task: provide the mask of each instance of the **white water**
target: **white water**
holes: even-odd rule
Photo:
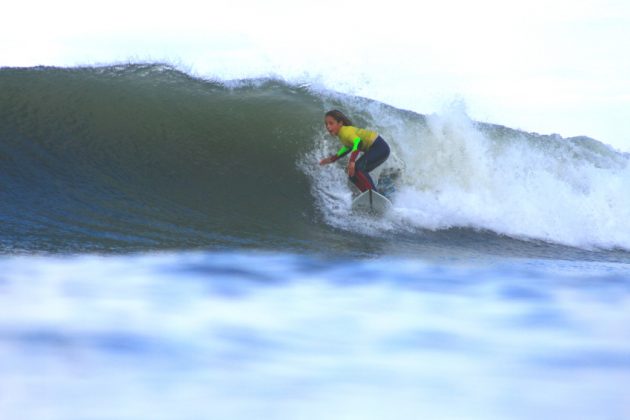
[[[356,217],[349,212],[351,197],[342,163],[310,170],[314,194],[328,222],[337,227],[375,234],[383,231],[419,229],[437,230],[458,227],[487,230],[510,237],[539,240],[584,248],[630,249],[630,158],[602,144],[586,139],[565,139],[558,137],[541,136],[498,128],[483,129],[468,117],[461,103],[456,103],[439,114],[430,115],[426,119],[359,99],[345,101],[346,108],[367,120],[367,124],[376,129],[392,146],[393,156],[384,166],[398,167],[402,173],[397,192],[393,197],[394,209],[384,220],[365,221]],[[310,158],[313,162],[338,146],[332,137],[316,138],[317,147]]]

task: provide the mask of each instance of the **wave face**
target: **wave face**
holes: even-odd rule
[[[339,247],[365,242],[365,236],[393,242],[403,237],[420,242],[441,231],[452,241],[489,232],[514,238],[575,246],[630,249],[630,173],[628,157],[593,139],[542,136],[494,125],[475,123],[457,106],[440,115],[424,116],[365,99],[271,79],[230,82],[199,79],[170,67],[159,65],[128,65],[107,67],[0,69],[0,216],[3,221],[0,245],[5,252],[30,251],[115,251],[218,246],[299,246],[322,248],[342,237]],[[341,107],[360,124],[375,128],[389,141],[394,154],[385,167],[401,171],[392,214],[378,221],[354,216],[349,211],[351,192],[341,166],[318,167],[316,160],[338,148],[335,140],[324,133],[323,113],[331,107]]]
[[[3,231],[3,239],[18,248],[55,249],[65,245],[94,248],[191,246],[243,240],[252,232],[286,232],[294,229],[310,216],[311,202],[308,179],[296,166],[296,157],[307,149],[315,126],[321,126],[321,101],[301,89],[272,81],[244,83],[233,87],[192,78],[171,68],[155,65],[132,65],[119,67],[67,69],[40,68],[30,69],[5,69],[0,72],[2,188],[1,212],[9,227]]]

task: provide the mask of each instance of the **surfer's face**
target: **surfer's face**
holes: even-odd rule
[[[331,135],[338,135],[338,133],[340,129],[343,125],[342,123],[336,120],[331,116],[326,116],[325,119],[326,128]]]

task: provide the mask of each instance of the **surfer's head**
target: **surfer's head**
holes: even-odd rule
[[[343,126],[351,126],[352,124],[349,118],[344,115],[341,111],[337,110],[330,110],[325,115],[325,124],[328,131],[331,135],[338,135],[339,129]]]

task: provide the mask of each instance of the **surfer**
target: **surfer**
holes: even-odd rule
[[[384,162],[390,154],[390,149],[387,143],[377,132],[353,126],[351,120],[338,110],[330,110],[325,115],[325,125],[330,134],[338,137],[342,147],[336,154],[323,159],[319,163],[323,165],[329,164],[350,153],[347,169],[348,176],[361,192],[369,190],[376,190],[374,183],[369,173]],[[363,152],[362,156],[356,161],[359,152]]]

